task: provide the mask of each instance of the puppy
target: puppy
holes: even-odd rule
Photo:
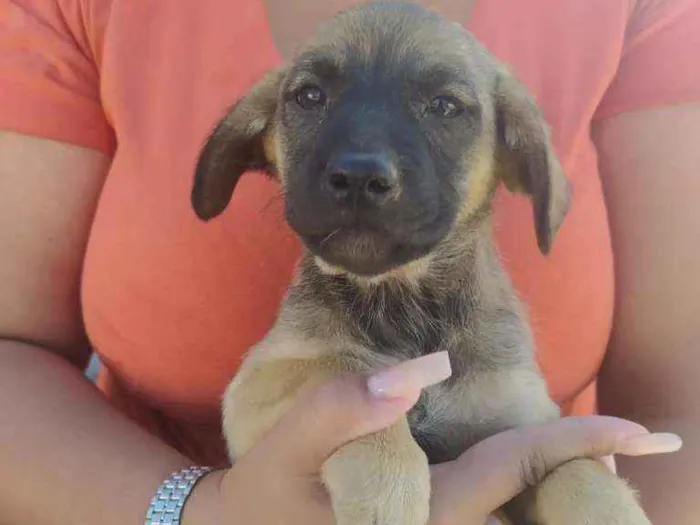
[[[454,375],[445,383],[428,388],[408,416],[385,430],[343,446],[326,463],[322,473],[339,525],[425,525],[429,515],[430,488],[428,464],[451,460],[482,439],[506,429],[560,417],[534,359],[533,339],[525,316],[491,240],[491,200],[500,183],[531,198],[538,249],[547,254],[569,207],[569,186],[551,145],[547,126],[528,91],[463,28],[426,9],[407,3],[380,2],[349,9],[325,24],[291,64],[269,73],[218,124],[200,154],[191,198],[196,215],[207,221],[224,212],[240,176],[250,169],[265,172],[280,182],[285,198],[286,219],[305,247],[296,280],[285,298],[277,322],[266,337],[251,350],[225,395],[223,427],[232,458],[245,453],[285,413],[303,390],[347,371],[369,373],[389,364],[440,350],[448,350]],[[584,459],[568,462],[523,495],[524,503],[505,508],[513,522],[549,525],[642,525],[650,523],[626,484],[594,460]]]

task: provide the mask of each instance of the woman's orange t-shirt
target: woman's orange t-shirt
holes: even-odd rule
[[[274,183],[253,174],[244,179],[223,217],[205,225],[197,220],[189,205],[195,156],[212,126],[226,108],[281,59],[272,42],[263,0],[200,0],[196,2],[103,0],[16,0],[0,3],[0,127],[93,148],[114,157],[96,215],[85,262],[82,294],[86,329],[106,368],[99,382],[109,399],[140,422],[201,462],[223,459],[219,431],[219,401],[244,352],[270,329],[299,252],[299,244],[284,223]],[[700,100],[700,1],[688,0],[478,0],[469,27],[495,55],[508,62],[535,95],[552,127],[554,143],[574,188],[573,206],[548,259],[538,254],[528,201],[501,192],[496,208],[496,241],[516,286],[529,307],[542,365],[553,395],[567,413],[592,413],[595,409],[595,380],[611,331],[614,289],[613,260],[606,212],[590,129],[594,121],[627,111]]]

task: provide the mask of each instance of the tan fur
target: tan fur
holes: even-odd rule
[[[471,170],[460,182],[465,198],[453,228],[429,255],[373,278],[350,276],[352,300],[337,300],[349,287],[337,287],[336,277],[348,273],[306,252],[272,331],[252,349],[225,394],[223,427],[232,459],[247,452],[288,410],[302,392],[344,372],[370,373],[388,365],[429,351],[448,350],[454,373],[450,381],[426,389],[417,408],[392,427],[343,446],[327,462],[322,472],[339,525],[426,525],[430,498],[428,455],[439,461],[452,459],[477,442],[507,428],[550,420],[560,416],[535,361],[534,344],[527,317],[497,256],[491,238],[490,201],[499,182],[532,198],[539,248],[547,254],[569,206],[569,187],[549,138],[549,130],[525,88],[463,30],[406,9],[376,23],[382,13],[360,8],[345,14],[321,31],[312,44],[330,53],[341,68],[349,45],[370,64],[376,53],[377,27],[406,34],[392,58],[399,62],[419,53],[443,57],[445,62],[468,59],[475,91],[473,103],[481,105],[483,126],[478,143],[469,153]],[[256,167],[255,132],[260,133],[269,173],[285,173],[285,148],[297,138],[281,135],[275,124],[275,109],[284,70],[267,77],[224,119],[207,144],[197,174],[192,202],[200,217],[209,218],[221,212],[230,196],[231,176],[239,177],[243,160]],[[650,525],[629,486],[595,461],[583,459],[567,463],[519,497],[519,511],[503,508],[514,525]],[[359,242],[354,250],[368,249]]]
[[[487,203],[489,203],[498,185],[499,181],[494,172],[492,147],[488,144],[484,144],[474,153],[475,161],[475,166],[471,171],[468,183],[467,199],[464,202],[462,213],[462,218],[467,218],[471,216]]]
[[[282,152],[277,139],[277,132],[273,123],[265,133],[263,137],[263,148],[265,156],[273,166],[282,166],[283,164]],[[280,182],[283,182],[284,178],[279,176]]]
[[[589,459],[573,460],[557,469],[542,482],[535,495],[534,507],[531,512],[534,520],[538,523],[551,524],[560,523],[620,525],[650,523],[638,503],[635,493],[625,481],[612,475],[607,467],[596,461]]]
[[[325,464],[322,477],[332,496],[333,506],[338,525],[349,525],[383,523],[393,523],[405,525],[423,525],[428,521],[430,510],[430,474],[425,455],[417,443],[413,440],[406,419],[402,420],[385,430],[363,437],[340,448]]]

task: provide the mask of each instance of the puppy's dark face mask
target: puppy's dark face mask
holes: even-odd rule
[[[544,121],[522,86],[503,70],[466,31],[422,8],[408,4],[379,3],[346,11],[329,22],[290,66],[269,74],[232,108],[208,140],[199,161],[193,193],[193,207],[203,220],[216,216],[227,206],[238,178],[249,169],[263,170],[279,179],[284,188],[287,221],[308,249],[328,267],[363,276],[377,276],[424,257],[449,238],[456,224],[478,219],[484,214],[499,180],[532,196],[539,247],[546,253],[567,206],[567,185],[551,149]]]

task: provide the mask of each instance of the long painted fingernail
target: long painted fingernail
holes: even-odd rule
[[[452,374],[448,352],[438,352],[432,354],[401,363],[370,377],[367,382],[370,393],[377,398],[392,398],[413,397],[425,387],[442,382]]]
[[[678,451],[682,446],[682,439],[677,435],[670,433],[653,433],[635,436],[625,439],[618,450],[620,454],[631,456],[639,456],[646,455],[670,453]]]

